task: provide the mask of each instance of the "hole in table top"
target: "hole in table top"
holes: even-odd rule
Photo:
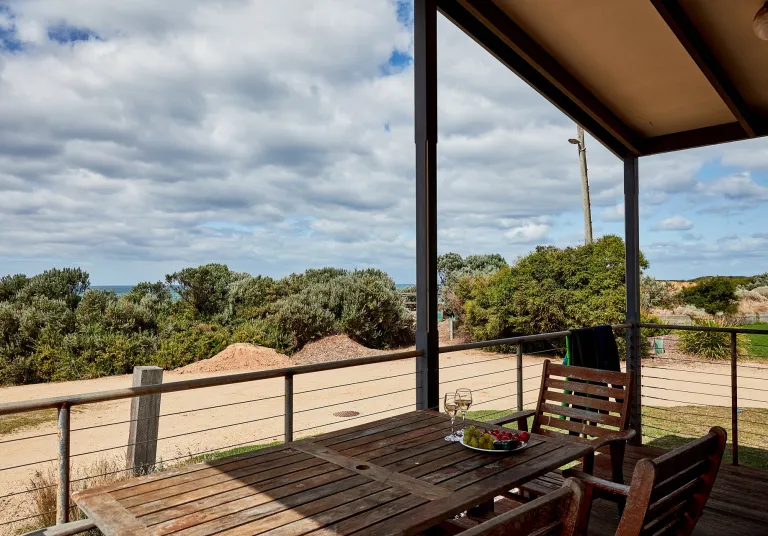
[[[362,465],[357,465],[355,468],[358,470],[366,470],[370,469],[370,467],[369,465],[361,464]]]

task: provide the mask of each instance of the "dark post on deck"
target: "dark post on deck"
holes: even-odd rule
[[[439,408],[438,344],[437,317],[437,184],[436,168],[437,126],[437,9],[436,0],[415,0],[414,7],[415,121],[416,173],[416,346],[424,355],[416,359],[417,409]]]
[[[641,365],[640,330],[639,326],[640,318],[640,265],[639,230],[639,187],[638,158],[634,156],[625,156],[624,161],[625,226],[626,295],[626,322],[633,324],[627,331],[627,369],[634,371],[634,387],[630,423],[636,434],[632,441],[635,444],[642,444],[641,389]]]

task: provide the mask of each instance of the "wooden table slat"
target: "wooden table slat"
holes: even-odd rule
[[[373,480],[406,490],[425,499],[432,500],[448,496],[450,492],[428,483],[420,481],[414,478],[377,465],[364,460],[343,455],[338,452],[323,446],[307,443],[295,447],[305,452],[349,470],[354,471]]]
[[[258,483],[258,489],[263,491],[282,486],[289,483],[337,470],[337,466],[325,462],[317,466],[267,479],[258,474],[202,488],[137,506],[129,509],[136,516],[142,516],[156,511],[219,494],[228,491],[248,486],[252,489],[254,485]]]
[[[448,417],[431,411],[418,411],[366,423],[288,444],[239,455],[75,494],[74,499],[107,536],[157,535],[260,534],[276,536],[364,534],[368,535],[415,534],[456,514],[587,454],[590,447],[534,434],[528,449],[512,454],[483,454],[443,440],[450,428]],[[468,419],[467,424],[483,425]]]

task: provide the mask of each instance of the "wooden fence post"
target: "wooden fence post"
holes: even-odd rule
[[[157,446],[161,400],[160,393],[131,398],[130,427],[127,451],[126,468],[133,471],[135,475],[145,474],[152,470],[156,462]],[[163,374],[163,369],[159,367],[152,367],[140,366],[134,367],[133,378],[133,387],[162,384]]]

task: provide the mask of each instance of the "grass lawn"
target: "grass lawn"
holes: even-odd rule
[[[753,357],[764,358],[768,359],[768,334],[764,335],[748,334],[750,335],[746,335],[749,340],[750,345],[749,354]],[[751,329],[755,329],[768,330],[768,323],[758,323],[756,324],[752,324],[741,326],[740,327]]]
[[[57,419],[57,410],[51,409],[10,415],[0,416],[0,435],[7,434],[26,428],[33,427],[48,422],[55,422]]]
[[[643,443],[667,449],[675,448],[707,433],[712,426],[719,425],[728,431],[730,440],[731,426],[731,407],[705,406],[656,407],[643,405]],[[768,470],[768,409],[743,408],[739,416],[739,463],[744,466]],[[484,410],[468,412],[467,417],[479,421],[491,420],[513,412],[513,410]],[[732,463],[731,444],[729,440],[726,450],[723,463]]]

